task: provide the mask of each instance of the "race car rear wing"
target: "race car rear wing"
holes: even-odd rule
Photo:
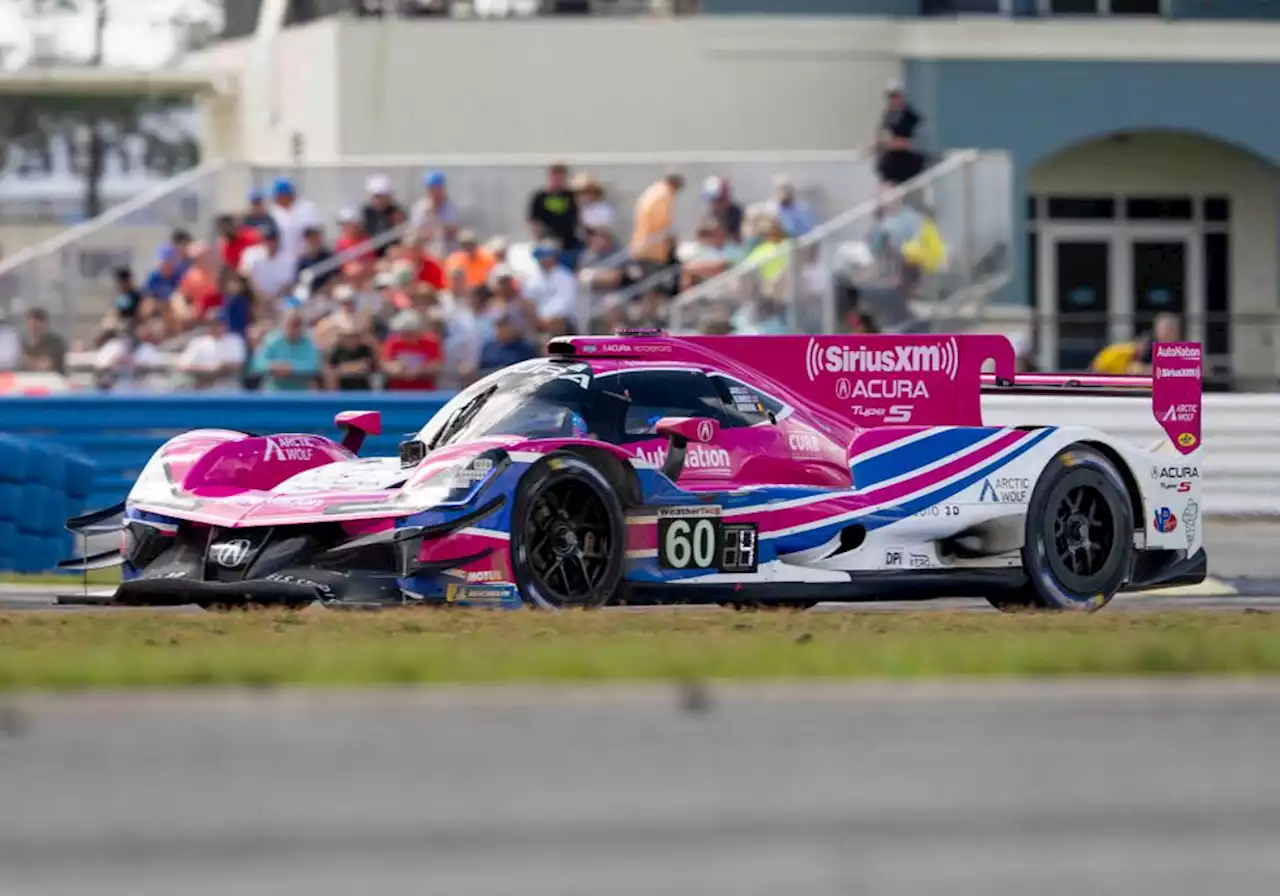
[[[1132,396],[1151,395],[1152,414],[1180,453],[1187,454],[1199,448],[1202,435],[1202,346],[1198,343],[1157,343],[1153,348],[1153,371],[1151,376],[1119,376],[1088,374],[1018,374],[1012,379],[986,374],[982,375],[982,393],[987,394],[1046,395]]]

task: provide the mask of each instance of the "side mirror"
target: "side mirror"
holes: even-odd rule
[[[673,481],[677,480],[684,465],[687,447],[690,442],[709,443],[715,441],[720,429],[719,422],[714,419],[705,417],[664,417],[657,422],[656,431],[659,435],[667,437],[669,443],[666,459],[662,469],[663,474]]]
[[[335,424],[343,436],[342,446],[353,453],[358,452],[367,435],[380,435],[382,431],[381,413],[377,411],[360,411],[350,410],[339,412],[335,417]]]

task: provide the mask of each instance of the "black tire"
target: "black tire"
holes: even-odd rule
[[[1121,589],[1132,572],[1134,517],[1124,480],[1112,462],[1100,453],[1083,445],[1072,445],[1055,456],[1040,475],[1028,506],[1022,559],[1027,581],[1022,588],[989,598],[991,603],[1001,610],[1033,609],[1092,612],[1106,605]]]
[[[626,518],[622,502],[602,473],[579,457],[569,454],[553,454],[538,463],[524,476],[517,490],[511,525],[511,557],[515,580],[526,603],[540,609],[598,608],[612,601],[625,571]]]

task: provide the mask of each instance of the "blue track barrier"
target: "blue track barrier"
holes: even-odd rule
[[[452,397],[452,393],[323,393],[305,394],[254,393],[248,394],[183,394],[118,396],[91,394],[0,398],[0,570],[35,572],[49,569],[73,547],[63,525],[68,516],[122,501],[154,451],[170,437],[196,428],[221,428],[260,434],[283,432],[310,433],[337,437],[332,418],[341,410],[379,410],[383,417],[383,435],[368,437],[361,455],[395,455],[399,441],[418,430]]]

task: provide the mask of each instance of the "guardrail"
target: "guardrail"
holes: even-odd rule
[[[384,434],[369,439],[362,454],[394,456],[399,440],[419,430],[452,395],[444,392],[413,395],[390,393],[319,393],[300,395],[187,394],[132,396],[72,395],[0,398],[0,419],[9,435],[0,435],[0,557],[17,558],[27,565],[42,563],[53,549],[64,547],[61,521],[82,509],[102,507],[122,500],[154,450],[173,434],[208,426],[253,432],[333,432],[332,419],[338,411],[356,407],[381,410]],[[1280,395],[1206,395],[1204,482],[1206,510],[1215,516],[1278,515],[1280,506]],[[988,395],[982,400],[988,424],[1091,425],[1142,446],[1155,444],[1162,436],[1143,399]]]

